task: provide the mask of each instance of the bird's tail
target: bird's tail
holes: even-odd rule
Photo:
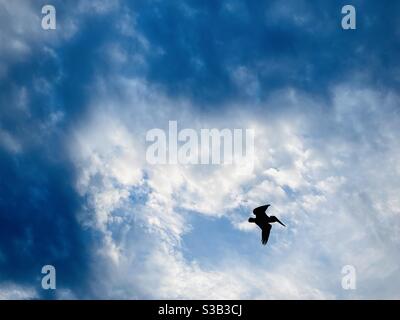
[[[248,219],[248,222],[253,223],[255,223],[256,219],[251,217]]]

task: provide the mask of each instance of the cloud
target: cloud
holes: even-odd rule
[[[391,184],[389,176],[397,172],[398,144],[394,133],[397,129],[397,118],[390,116],[396,109],[399,97],[393,91],[383,95],[369,88],[357,88],[347,83],[332,90],[333,103],[329,110],[320,106],[307,95],[293,90],[281,91],[265,103],[265,108],[277,110],[273,105],[285,103],[283,109],[254,117],[250,114],[243,118],[243,106],[232,105],[229,118],[225,115],[204,119],[189,102],[171,99],[158,93],[145,81],[116,78],[112,81],[122,89],[118,98],[102,86],[91,103],[92,111],[83,127],[77,129],[71,148],[75,153],[83,184],[78,180],[79,190],[90,197],[88,211],[95,210],[94,225],[100,225],[106,241],[99,250],[110,251],[110,262],[104,261],[111,274],[122,274],[112,283],[103,284],[102,290],[108,297],[205,298],[205,293],[213,292],[213,298],[335,298],[347,296],[340,287],[341,267],[346,264],[354,264],[360,273],[363,290],[355,294],[359,297],[386,297],[369,293],[365,283],[377,284],[377,274],[387,273],[384,277],[392,277],[397,270],[395,249],[398,211],[395,206],[386,206],[382,213],[375,209],[387,202],[380,197],[397,194],[399,186],[395,178]],[[238,119],[256,127],[256,161],[254,172],[243,172],[235,166],[204,167],[173,165],[150,166],[145,160],[145,128],[166,127],[168,120],[178,120],[178,125],[192,124],[234,128]],[[279,234],[279,241],[272,235],[273,250],[264,258],[259,257],[260,251],[246,263],[232,258],[244,253],[232,243],[227,247],[212,268],[205,266],[207,259],[187,258],[184,253],[186,238],[196,233],[196,225],[190,225],[191,215],[211,216],[218,220],[227,218],[236,232],[245,232],[241,237],[258,245],[259,232],[245,222],[253,207],[266,201],[273,202],[272,212],[288,224],[288,230],[273,229],[273,233]],[[391,240],[378,239],[382,233],[393,235]],[[260,274],[261,281],[251,281],[252,274]],[[386,146],[377,154],[372,151],[378,146]],[[372,208],[362,202],[370,198]],[[392,159],[382,166],[383,159]],[[378,183],[379,176],[387,182]],[[211,257],[214,250],[209,247]]]
[[[394,14],[397,4],[383,10],[381,4],[362,4],[358,32],[344,35],[337,25],[339,8],[335,4],[313,5],[299,1],[284,9],[275,2],[257,5],[230,1],[220,5],[195,1],[186,4],[154,3],[121,4],[117,1],[98,1],[89,5],[80,1],[76,11],[72,4],[56,2],[57,10],[69,14],[61,15],[57,33],[45,33],[40,29],[40,12],[30,3],[0,1],[1,30],[0,65],[0,85],[0,176],[0,264],[1,298],[160,298],[273,299],[392,298],[398,296],[399,192],[399,153],[398,76]],[[145,161],[145,133],[152,128],[167,128],[169,120],[177,120],[179,128],[253,128],[256,133],[256,157],[253,170],[239,166],[152,166]],[[273,227],[268,248],[260,246],[260,231],[246,222],[253,207],[266,202],[272,202],[271,212],[285,222],[287,228]],[[54,263],[62,280],[55,294],[38,291],[41,265]],[[358,288],[354,293],[340,289],[341,268],[348,263],[357,269]],[[386,38],[377,49],[376,40]]]
[[[284,8],[279,1],[259,2],[244,2],[226,1],[217,4],[201,1],[192,1],[184,6],[178,3],[159,3],[156,7],[151,3],[132,3],[132,10],[140,13],[140,22],[137,26],[137,31],[144,34],[153,47],[158,48],[162,53],[147,56],[148,69],[146,73],[146,79],[161,86],[172,96],[183,96],[190,97],[195,105],[212,110],[215,105],[220,110],[225,103],[240,100],[255,102],[254,97],[249,98],[249,90],[259,91],[259,99],[266,99],[278,89],[291,87],[300,90],[305,90],[319,98],[328,98],[330,89],[344,80],[351,80],[357,72],[363,83],[396,89],[398,70],[385,67],[389,65],[397,65],[396,55],[392,49],[392,43],[399,43],[394,31],[398,29],[394,12],[397,12],[398,4],[392,3],[388,4],[355,2],[358,14],[358,30],[353,33],[347,33],[340,28],[342,4],[336,2],[316,4],[305,1],[291,1]],[[237,84],[246,76],[251,79],[244,89]],[[385,52],[386,59],[376,51]],[[380,48],[376,48],[377,41],[381,43]],[[175,19],[179,14],[179,22]]]
[[[34,299],[38,297],[37,293],[36,292],[33,288],[22,287],[20,286],[10,285],[5,287],[3,286],[0,291],[0,300],[15,300],[30,299]]]
[[[65,129],[69,124],[72,108],[64,109],[63,104],[67,100],[62,98],[64,87],[60,85],[70,74],[63,69],[65,61],[57,49],[71,40],[72,35],[66,21],[62,18],[58,20],[59,33],[44,32],[41,28],[41,7],[25,1],[16,1],[12,3],[0,1],[1,28],[0,35],[1,40],[0,67],[2,79],[0,83],[0,174],[2,178],[0,185],[1,194],[0,201],[1,240],[0,249],[0,282],[3,289],[0,296],[20,298],[59,298],[82,296],[86,285],[89,252],[87,249],[91,241],[91,234],[85,233],[76,216],[81,204],[78,193],[73,189],[74,171],[65,148]],[[40,288],[41,267],[47,264],[53,264],[59,274],[65,274],[58,282],[60,289],[56,292],[46,292]]]

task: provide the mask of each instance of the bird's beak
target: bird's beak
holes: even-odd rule
[[[286,227],[285,224],[284,224],[278,219],[277,218],[277,222],[281,224],[282,226]]]

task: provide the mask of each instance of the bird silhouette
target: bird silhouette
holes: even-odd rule
[[[286,227],[279,219],[274,216],[270,216],[270,218],[266,213],[266,211],[270,205],[271,204],[269,204],[262,206],[258,207],[253,210],[253,214],[257,217],[255,218],[250,217],[248,220],[249,223],[256,223],[256,224],[262,231],[262,244],[265,245],[267,244],[270,233],[270,231],[272,227],[270,223],[272,223],[277,222]]]

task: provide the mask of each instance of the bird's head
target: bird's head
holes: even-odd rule
[[[273,216],[271,216],[269,220],[270,223],[278,222],[280,224],[285,227],[286,227],[285,224],[282,223],[277,217]]]

